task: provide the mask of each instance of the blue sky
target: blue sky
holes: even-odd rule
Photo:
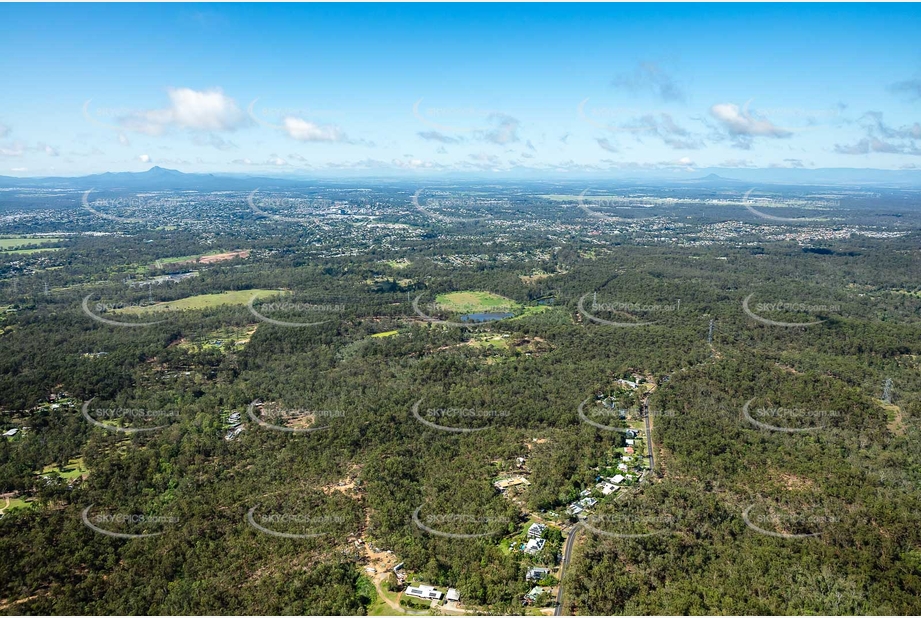
[[[224,172],[322,176],[343,173],[412,174],[604,173],[615,170],[695,171],[707,167],[835,167],[921,169],[921,12],[918,5],[440,5],[2,5],[3,36],[0,40],[0,175],[76,175],[106,171],[139,171],[157,165],[193,172]]]

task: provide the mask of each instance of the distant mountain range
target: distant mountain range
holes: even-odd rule
[[[0,188],[67,188],[81,190],[194,190],[198,191],[243,190],[259,188],[273,189],[303,185],[304,181],[289,179],[191,173],[187,173],[155,166],[145,172],[110,172],[78,177],[58,177],[24,178],[0,176]]]
[[[795,186],[825,186],[879,188],[921,188],[921,170],[891,170],[844,168],[703,168],[690,172],[682,170],[616,171],[558,175],[541,173],[540,180],[565,180],[595,182],[653,183],[735,188],[743,185],[760,184]],[[152,190],[239,191],[259,188],[269,190],[301,187],[321,181],[343,182],[348,180],[371,179],[371,175],[332,176],[327,178],[264,177],[228,174],[187,173],[155,166],[144,172],[111,172],[78,177],[33,177],[27,178],[0,176],[0,188],[40,188],[148,191]],[[380,177],[379,181],[396,184],[410,182],[436,185],[443,181],[478,180],[500,181],[498,173],[488,176],[463,174],[425,175]],[[516,170],[507,175],[509,181],[538,180],[538,175]]]

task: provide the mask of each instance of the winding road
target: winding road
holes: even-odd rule
[[[565,570],[569,563],[572,550],[575,544],[575,538],[582,525],[578,523],[573,526],[568,535],[565,545],[563,558],[561,563],[560,580],[554,614],[556,616],[562,616],[563,591],[563,578],[565,574]]]

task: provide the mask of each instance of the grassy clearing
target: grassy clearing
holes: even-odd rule
[[[262,299],[284,294],[285,292],[278,290],[252,289],[199,295],[173,301],[162,302],[151,305],[140,307],[134,306],[116,310],[115,313],[120,313],[138,315],[166,311],[199,310],[228,305],[247,305],[255,294],[258,299]]]
[[[41,237],[13,236],[9,237],[0,238],[0,250],[12,250],[33,245],[44,245],[62,241],[63,238]]]
[[[508,339],[499,334],[495,334],[483,333],[476,336],[467,343],[470,346],[478,348],[487,348],[505,350],[509,349]]]
[[[399,330],[390,330],[392,331],[387,331],[371,335],[372,338],[384,338],[394,336],[398,334]]]
[[[198,254],[200,255],[195,255],[165,258],[158,259],[156,264],[153,266],[159,265],[180,263],[184,262],[193,261],[199,259],[203,254]]]
[[[31,509],[36,507],[36,503],[32,499],[19,497],[15,498],[10,498],[9,505],[4,508],[4,513],[9,513],[15,509]],[[6,504],[6,499],[0,499],[0,507]]]
[[[877,403],[886,411],[887,417],[887,426],[890,431],[899,435],[903,434],[905,430],[903,414],[900,407],[894,404],[888,403],[878,398]]]
[[[79,458],[71,459],[63,469],[56,466],[54,464],[46,466],[37,474],[46,475],[56,471],[62,479],[70,480],[88,474],[88,469],[84,467],[83,458]]]
[[[517,320],[543,313],[554,308],[548,305],[539,305],[537,306],[527,306],[522,308],[523,312],[515,317],[510,319],[509,321]]]
[[[436,297],[436,302],[441,309],[459,313],[465,313],[491,311],[511,311],[516,312],[523,308],[520,304],[512,300],[490,292],[474,291],[461,291],[445,294],[441,294]]]
[[[8,250],[4,250],[0,251],[0,254],[7,255],[27,255],[42,252],[51,252],[58,251],[62,248],[56,247],[48,247],[46,248],[22,249]]]
[[[389,267],[396,269],[400,269],[405,268],[411,265],[411,261],[407,259],[403,258],[398,260],[389,260],[385,262]]]

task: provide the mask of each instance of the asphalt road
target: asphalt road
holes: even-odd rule
[[[644,417],[646,433],[647,448],[648,452],[650,473],[654,471],[654,453],[649,413],[648,404],[644,404]]]
[[[563,578],[565,574],[565,570],[569,563],[571,557],[571,553],[575,543],[575,537],[580,529],[580,524],[576,523],[568,535],[561,564],[560,581],[554,614],[556,616],[562,616],[563,588]]]

